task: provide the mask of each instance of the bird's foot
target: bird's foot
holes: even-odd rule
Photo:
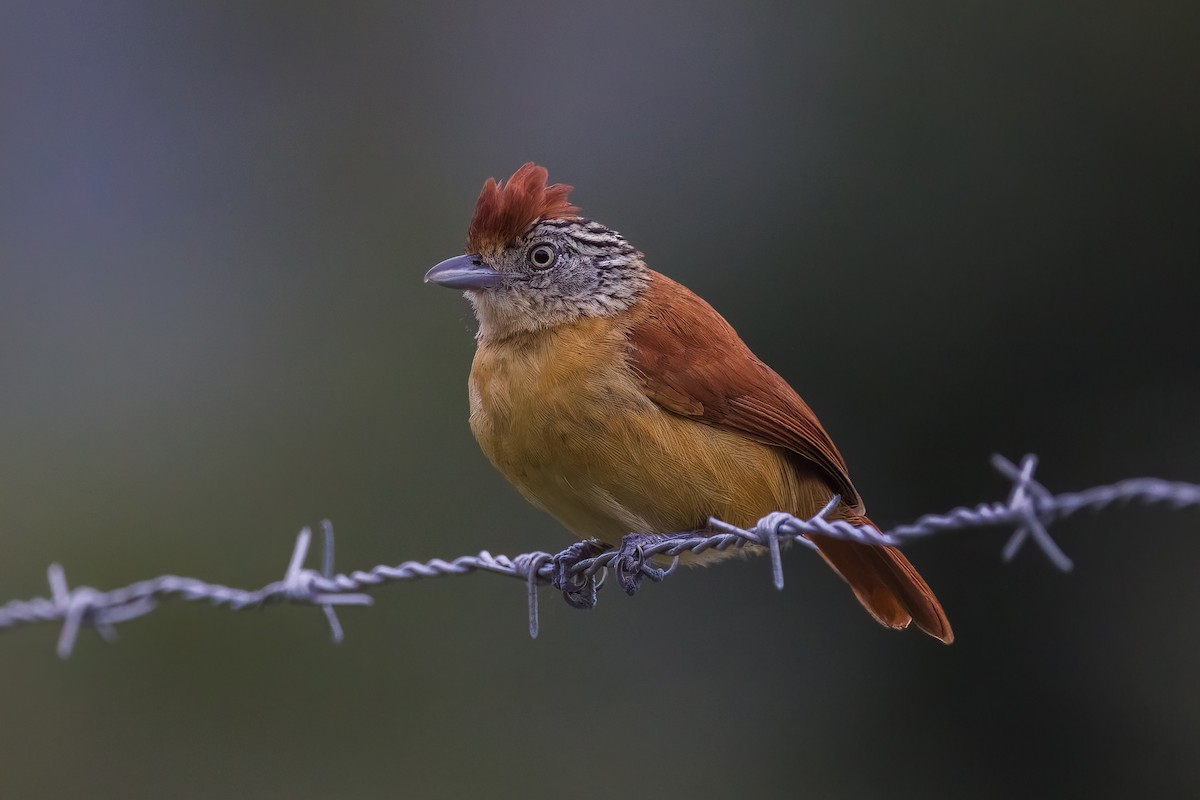
[[[551,582],[554,587],[562,592],[564,598],[569,605],[578,609],[592,609],[596,604],[599,585],[595,573],[589,575],[582,572],[572,573],[572,569],[581,561],[593,558],[610,549],[610,546],[596,539],[590,539],[577,542],[554,558],[555,569]]]
[[[651,561],[654,555],[647,555],[645,551],[656,545],[676,539],[685,534],[672,533],[670,534],[629,534],[623,537],[621,545],[616,556],[609,565],[614,569],[618,583],[627,594],[632,596],[640,589],[642,578],[648,578],[654,582],[660,582],[675,570],[680,559],[676,555],[670,566],[666,568],[652,566]]]

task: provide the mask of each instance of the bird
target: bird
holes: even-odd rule
[[[647,266],[645,256],[617,232],[584,216],[569,198],[573,186],[548,183],[548,170],[529,161],[503,182],[490,177],[481,188],[468,229],[466,251],[429,268],[424,281],[464,292],[477,320],[476,348],[468,382],[470,427],[485,456],[531,504],[549,513],[575,535],[605,547],[684,531],[709,531],[712,517],[746,529],[774,510],[810,518],[837,495],[841,498],[826,518],[871,525],[843,457],[808,405],[782,377],[758,359],[718,311],[686,287]],[[812,534],[807,537],[873,618],[890,629],[904,629],[911,625],[948,645],[955,637],[935,593],[898,549]],[[683,557],[686,564],[710,563],[732,553],[712,550]]]

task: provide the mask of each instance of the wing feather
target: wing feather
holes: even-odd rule
[[[829,484],[856,513],[863,513],[861,500],[850,479],[845,461],[813,412],[787,382],[754,355],[724,318],[700,297],[665,276],[652,272],[646,295],[640,304],[643,312],[629,331],[630,362],[646,396],[670,411],[721,428],[735,431],[758,441],[780,448],[819,467]]]
[[[630,364],[646,396],[667,410],[784,449],[795,458],[816,465],[832,490],[842,495],[842,517],[858,524],[866,522],[862,501],[850,479],[845,461],[807,403],[778,375],[757,358],[719,314],[690,290],[658,273],[651,273],[649,285],[629,334]],[[819,551],[852,588],[860,601],[879,622],[891,628],[904,628],[913,620],[920,629],[948,644],[954,639],[951,627],[933,592],[899,550],[813,535]]]

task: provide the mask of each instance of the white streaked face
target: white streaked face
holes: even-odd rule
[[[495,252],[480,254],[488,266],[505,276],[503,285],[493,288],[467,291],[481,325],[480,336],[546,328],[586,316],[601,316],[628,308],[646,283],[642,255],[619,234],[598,223],[582,218],[540,220],[514,243]]]

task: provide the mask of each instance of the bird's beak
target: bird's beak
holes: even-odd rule
[[[497,287],[503,283],[503,275],[485,264],[480,256],[475,254],[468,254],[450,258],[436,265],[425,274],[424,279],[426,283],[432,282],[452,289],[485,289]]]

